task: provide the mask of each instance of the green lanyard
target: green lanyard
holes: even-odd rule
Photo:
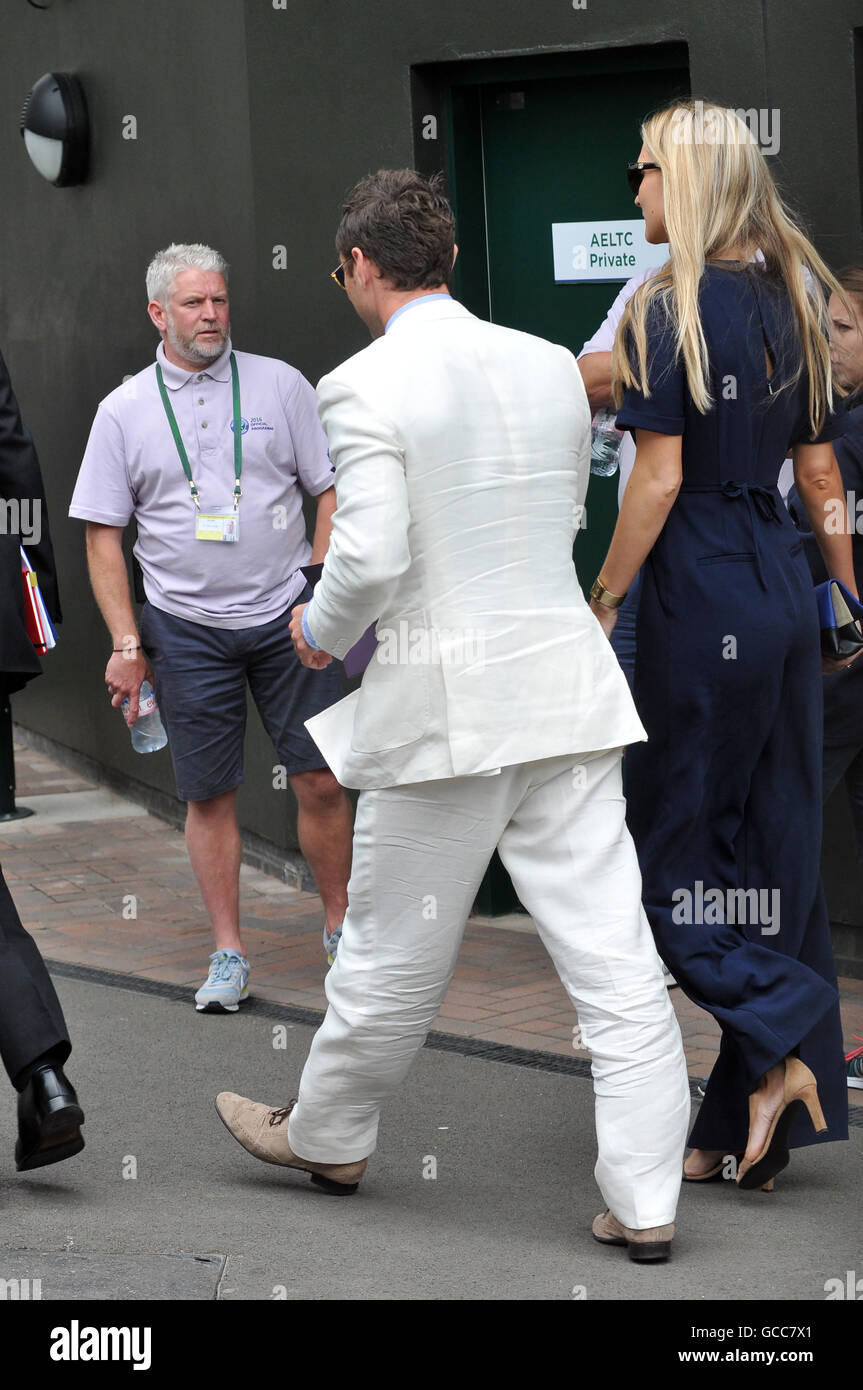
[[[233,492],[234,508],[238,509],[239,501],[242,495],[240,483],[242,471],[242,421],[238,372],[234,353],[229,354],[232,379],[235,483]],[[172,433],[183,470],[189,483],[190,492],[196,507],[200,511],[199,491],[193,479],[189,461],[172,406],[165,387],[160,365],[157,361],[156,368],[157,382],[162,402]]]

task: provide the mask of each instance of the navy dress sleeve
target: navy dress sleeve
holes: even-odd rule
[[[661,301],[654,300],[648,312],[646,325],[647,343],[647,369],[649,396],[645,396],[637,387],[628,387],[616,419],[617,428],[633,431],[639,428],[670,435],[683,435],[685,427],[685,406],[687,391],[685,369],[678,357],[674,327]],[[634,342],[630,331],[626,342],[630,362],[637,370]]]
[[[846,488],[854,490],[858,498],[863,498],[863,404],[851,405],[841,412],[842,430],[835,438],[834,450]]]
[[[826,412],[822,429],[813,439],[811,435],[808,404],[808,376],[804,370],[799,388],[802,402],[802,406],[794,432],[790,441],[791,444],[816,444],[832,442],[844,434],[848,422],[846,412],[841,408]]]

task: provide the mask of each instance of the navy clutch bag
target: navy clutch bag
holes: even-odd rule
[[[863,605],[838,580],[830,579],[815,587],[821,628],[821,647],[824,655],[835,660],[842,660],[853,656],[863,648],[863,638],[855,620],[863,618]]]

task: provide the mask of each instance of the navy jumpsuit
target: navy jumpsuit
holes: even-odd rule
[[[818,617],[804,546],[777,491],[778,473],[791,443],[809,441],[807,373],[784,390],[798,361],[790,304],[784,289],[757,267],[728,262],[707,265],[699,290],[701,319],[708,350],[712,408],[702,416],[692,402],[664,309],[655,303],[648,317],[648,397],[631,388],[624,398],[617,425],[682,436],[682,487],[644,567],[637,633],[635,700],[649,739],[627,750],[629,820],[643,875],[644,904],[661,956],[689,998],[711,1013],[723,1028],[720,1052],[688,1143],[697,1148],[742,1152],[748,1137],[748,1098],[767,1069],[793,1051],[814,1071],[828,1127],[821,1140],[847,1138],[847,1100],[839,1010],[826,904],[820,882],[822,685]],[[793,1124],[788,1142],[798,1146],[816,1141],[808,1113]],[[833,438],[841,426],[830,416],[818,442]],[[765,348],[774,368],[769,384]]]

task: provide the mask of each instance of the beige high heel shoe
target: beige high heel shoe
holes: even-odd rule
[[[806,1106],[816,1133],[826,1132],[827,1126],[819,1101],[815,1076],[809,1068],[797,1058],[789,1056],[785,1060],[784,1094],[782,1103],[773,1118],[764,1145],[755,1160],[749,1161],[744,1158],[738,1167],[737,1185],[746,1190],[761,1187],[765,1190],[772,1190],[772,1179],[789,1164],[790,1158],[787,1136],[801,1104]],[[758,1106],[758,1091],[749,1097],[751,1134]]]
[[[744,1158],[742,1153],[724,1155],[719,1163],[702,1173],[696,1174],[688,1173],[684,1162],[683,1173],[683,1181],[691,1183],[716,1181],[724,1176],[724,1171],[727,1161],[732,1158],[738,1166]],[[772,1177],[761,1186],[763,1191],[770,1192],[774,1191],[774,1180]]]

